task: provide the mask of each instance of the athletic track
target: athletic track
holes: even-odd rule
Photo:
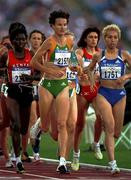
[[[72,171],[71,172],[70,174],[60,174],[56,172],[56,168],[58,164],[58,162],[57,160],[45,159],[41,158],[41,161],[38,163],[33,162],[31,163],[24,163],[24,164],[26,171],[24,174],[18,174],[16,173],[16,169],[14,168],[9,169],[5,168],[5,163],[4,159],[0,159],[0,180],[22,180],[20,179],[29,180],[37,180],[41,179],[60,180],[58,179],[64,180],[68,179],[73,180],[89,180],[106,180],[104,179],[110,180],[114,179],[115,180],[130,180],[131,178],[131,169],[121,169],[121,170],[120,174],[116,176],[112,176],[108,168],[104,166],[93,165],[89,164],[79,164],[81,165],[80,170],[76,172]],[[70,167],[70,162],[68,162],[69,164]]]

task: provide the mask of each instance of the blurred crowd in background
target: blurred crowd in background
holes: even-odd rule
[[[70,13],[70,20],[69,27],[71,31],[75,33],[76,41],[79,39],[80,35],[84,28],[88,27],[90,25],[97,26],[101,30],[105,24],[115,23],[115,24],[119,25],[122,30],[122,46],[130,51],[131,35],[131,23],[130,19],[131,11],[130,12],[131,6],[131,1],[127,0],[68,0],[13,0],[0,0],[0,38],[8,33],[8,28],[10,23],[15,21],[19,21],[25,24],[29,33],[33,29],[38,29],[45,33],[46,37],[51,33],[51,29],[48,22],[49,13],[54,10],[63,9]],[[103,45],[102,40],[99,45],[101,46]]]

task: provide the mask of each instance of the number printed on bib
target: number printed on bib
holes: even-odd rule
[[[6,84],[4,83],[2,83],[1,87],[1,91],[4,95],[5,96],[7,97],[8,94],[7,93],[8,88]]]
[[[101,73],[102,71],[101,75],[102,79],[114,80],[119,78],[120,76],[121,78],[121,67],[101,67]]]
[[[55,58],[54,63],[55,65],[65,67],[63,66],[68,66],[71,55],[71,53],[67,51],[57,50],[55,53]]]
[[[67,79],[70,80],[76,80],[77,72],[75,72],[71,71],[68,67],[66,71]]]
[[[14,67],[12,70],[12,83],[22,83],[23,82],[20,78],[21,75],[24,74],[31,75],[31,69],[29,68],[18,68]]]

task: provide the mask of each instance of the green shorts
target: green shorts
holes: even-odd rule
[[[55,97],[57,97],[58,94],[62,91],[64,91],[62,90],[68,86],[68,80],[67,79],[53,80],[43,79],[40,81],[40,85],[46,89]]]

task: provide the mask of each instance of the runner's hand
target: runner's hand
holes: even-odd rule
[[[33,81],[33,77],[31,75],[25,74],[21,74],[20,79],[25,82],[29,82]]]
[[[126,79],[126,75],[124,75],[120,77],[116,80],[116,84],[119,86],[123,86],[125,83]]]

